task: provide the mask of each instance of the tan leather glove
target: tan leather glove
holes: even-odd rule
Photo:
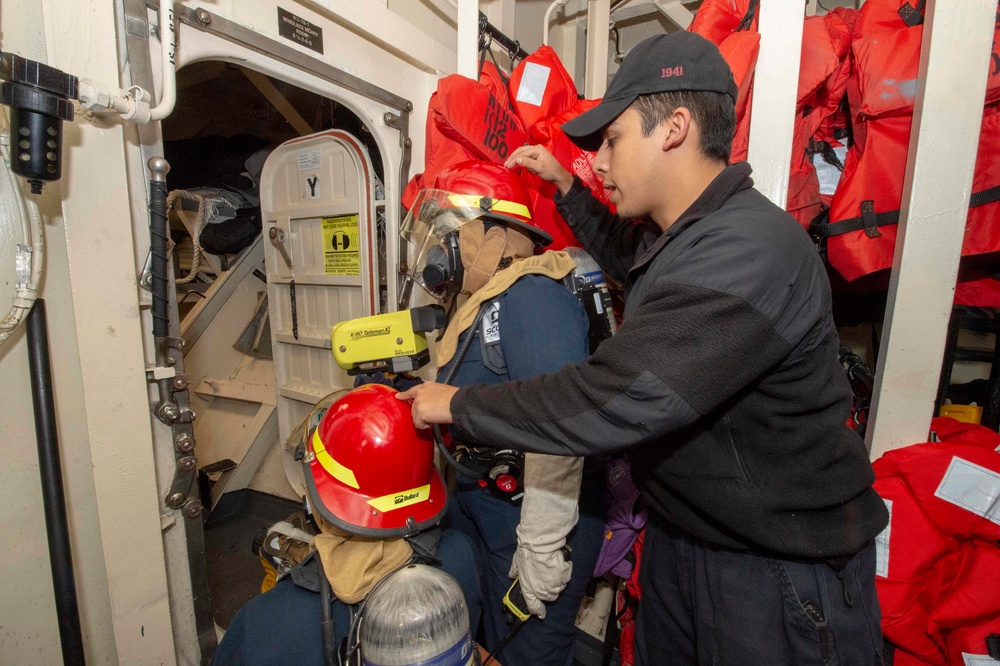
[[[583,471],[583,458],[575,458],[528,453],[525,457],[524,496],[522,503],[520,524],[517,528],[518,544],[509,574],[511,578],[520,577],[521,589],[529,611],[544,620],[546,608],[543,602],[555,600],[569,582],[573,566],[566,558],[562,550],[567,536],[577,523],[580,487]]]

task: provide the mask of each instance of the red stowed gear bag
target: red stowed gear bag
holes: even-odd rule
[[[994,486],[1000,487],[1000,453],[987,447],[955,442],[936,442],[906,447],[887,452],[876,464],[885,465],[890,472],[904,481],[925,514],[943,533],[959,540],[979,539],[993,541],[1000,540],[1000,524],[993,521],[997,518],[989,512],[990,502],[997,497],[989,493]]]
[[[995,660],[984,659],[990,656],[987,644],[987,638],[992,634],[1000,635],[1000,613],[975,624],[955,628],[944,635],[949,655],[949,664],[965,665],[986,664],[995,663]],[[975,661],[967,660],[964,655],[977,656],[981,658]],[[995,578],[991,585],[995,588]]]
[[[943,663],[938,643],[926,636],[930,613],[934,607],[940,579],[945,572],[938,570],[942,558],[959,548],[959,542],[942,533],[923,512],[903,480],[887,472],[875,462],[877,477],[873,486],[890,509],[890,522],[886,531],[880,536],[876,585],[881,608],[883,633],[887,640],[932,663]]]
[[[950,635],[959,628],[975,625],[1000,613],[1000,598],[990,581],[1000,580],[1000,552],[995,541],[1000,532],[994,505],[1000,489],[1000,435],[985,427],[940,417],[933,420],[931,428],[943,441],[915,445],[890,451],[872,464],[876,474],[875,488],[890,509],[890,524],[877,540],[878,563],[876,585],[882,610],[883,636],[898,649],[896,663],[947,664],[964,634],[951,640]]]
[[[965,545],[966,554],[951,586],[944,590],[937,604],[930,614],[930,622],[935,630],[941,632],[950,648],[949,633],[959,628],[972,626],[1000,616],[1000,557],[1000,548],[995,543],[971,542]]]

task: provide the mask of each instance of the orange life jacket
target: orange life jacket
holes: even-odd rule
[[[579,149],[561,130],[561,124],[595,107],[601,101],[579,99],[575,85],[556,54],[550,47],[544,45],[516,66],[510,77],[509,92],[514,107],[528,131],[530,142],[544,146],[568,170],[580,178],[593,194],[614,209],[610,203],[601,178],[592,169],[595,153]],[[548,248],[556,250],[580,244],[555,207],[556,186],[526,171],[522,171],[521,176],[531,196],[535,223],[553,236],[553,242]]]
[[[504,79],[493,63],[484,63],[479,82],[456,74],[441,79],[429,102],[426,130],[424,172],[412,178],[405,189],[402,200],[404,207],[409,208],[419,191],[431,183],[440,171],[460,162],[472,159],[487,160],[502,164],[513,149],[524,144],[528,140],[523,124],[511,105]]]
[[[837,143],[834,137],[837,128],[834,118],[845,94],[850,70],[850,42],[851,28],[856,10],[839,8],[823,16],[807,17],[804,21],[802,51],[799,75],[788,192],[785,209],[805,227],[823,210],[825,206],[813,160],[814,155]]]
[[[753,76],[759,51],[760,36],[757,29],[758,21],[758,0],[704,0],[688,30],[697,33],[716,44],[733,73],[738,89],[736,108],[737,121],[730,162],[746,161],[748,145]]]

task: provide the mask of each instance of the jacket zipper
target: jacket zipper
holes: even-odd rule
[[[739,468],[744,480],[749,482],[749,478],[745,469],[734,439],[732,429],[731,418],[727,412],[724,416],[724,421],[726,428],[728,438]]]
[[[814,605],[812,601],[807,601],[801,604],[804,611],[816,627],[818,634],[822,663],[826,666],[832,663],[828,628],[825,619],[819,609]]]

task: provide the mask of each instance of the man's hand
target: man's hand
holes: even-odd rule
[[[450,408],[451,399],[459,388],[444,384],[433,382],[424,382],[404,392],[397,393],[397,399],[412,401],[412,416],[415,427],[419,429],[427,428],[434,424],[449,424],[453,422],[453,418]]]
[[[555,184],[563,195],[567,194],[573,183],[573,175],[563,167],[555,157],[544,147],[537,145],[520,146],[513,151],[505,163],[505,167],[510,168],[521,166],[533,174],[537,175],[544,180]]]

